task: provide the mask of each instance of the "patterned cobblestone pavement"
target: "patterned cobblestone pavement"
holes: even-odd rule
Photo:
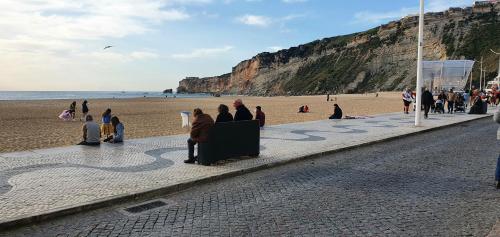
[[[283,161],[291,160],[305,156],[371,142],[477,118],[482,116],[461,114],[451,115],[436,115],[425,121],[425,127],[416,128],[412,126],[413,116],[402,115],[398,113],[378,116],[367,119],[332,121],[320,121],[274,126],[269,127],[262,131],[261,138],[262,153],[259,158],[227,162],[214,166],[185,165],[182,161],[186,156],[186,136],[172,136],[130,140],[121,145],[105,144],[98,148],[77,146],[12,153],[0,154],[0,217],[0,222],[46,213],[63,208],[72,207],[113,197],[141,192],[174,185],[193,180],[197,180]]]
[[[426,133],[337,153],[316,159],[299,162],[195,187],[180,193],[161,197],[168,205],[136,214],[126,214],[122,209],[136,204],[131,203],[118,207],[112,207],[71,216],[3,233],[0,236],[487,236],[496,236],[493,226],[500,217],[500,192],[494,188],[494,170],[499,149],[495,139],[497,126],[489,119],[480,120]]]

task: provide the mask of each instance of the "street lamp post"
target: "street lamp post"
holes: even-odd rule
[[[416,99],[415,120],[415,126],[420,126],[421,124],[421,99],[423,80],[423,44],[424,17],[424,0],[420,0],[420,11],[419,22],[418,45],[418,50],[417,71],[416,94]]]

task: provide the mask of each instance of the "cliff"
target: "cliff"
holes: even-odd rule
[[[178,91],[191,93],[204,92],[231,93],[254,95],[299,95],[333,93],[345,93],[401,90],[408,86],[414,87],[416,80],[416,72],[418,17],[409,16],[364,32],[323,39],[274,53],[261,53],[233,67],[232,72],[221,76],[205,78],[187,78],[180,81]],[[466,8],[451,8],[444,12],[425,14],[425,31],[424,60],[461,59],[479,59],[483,56],[488,79],[496,76],[498,57],[490,53],[489,49],[500,49],[500,2],[480,4]],[[474,71],[474,78],[478,78],[480,72]]]

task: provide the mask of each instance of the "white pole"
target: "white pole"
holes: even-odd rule
[[[480,91],[482,91],[482,87],[483,75],[483,66],[482,68],[483,61],[483,57],[481,57],[480,68]]]
[[[421,99],[423,79],[422,80],[423,74],[423,41],[424,19],[424,0],[420,0],[420,10],[419,23],[418,46],[418,50],[417,71],[416,94],[416,98],[415,121],[415,126],[420,126],[421,124]]]

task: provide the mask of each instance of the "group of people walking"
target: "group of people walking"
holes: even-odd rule
[[[233,107],[235,108],[235,112],[234,117],[229,111],[229,107],[223,104],[219,105],[218,110],[218,114],[215,122],[209,114],[205,114],[202,110],[198,108],[194,109],[193,115],[194,117],[190,133],[190,137],[187,142],[188,146],[188,159],[183,162],[188,163],[193,163],[197,160],[194,154],[194,149],[196,144],[202,142],[206,142],[208,139],[208,134],[211,127],[216,123],[222,123],[226,122],[239,121],[252,120],[254,116],[250,111],[243,103],[241,99],[236,99],[233,103]],[[255,112],[255,119],[259,121],[259,124],[261,128],[265,126],[265,114],[260,106],[257,106]]]
[[[469,112],[471,114],[480,114],[485,113],[483,107],[482,102],[483,102],[480,96],[475,96],[473,92],[466,91],[464,92],[456,92],[451,88],[447,93],[443,90],[436,96],[433,95],[431,91],[427,88],[425,88],[422,94],[422,105],[424,112],[424,118],[428,119],[428,115],[430,111],[437,113],[445,113],[445,104],[446,106],[447,113],[452,114],[459,111],[462,112],[466,112],[469,102],[472,106]],[[404,113],[407,114],[409,113],[409,107],[416,97],[414,93],[411,90],[407,89],[402,94],[404,106]],[[478,110],[479,106],[481,109]]]

